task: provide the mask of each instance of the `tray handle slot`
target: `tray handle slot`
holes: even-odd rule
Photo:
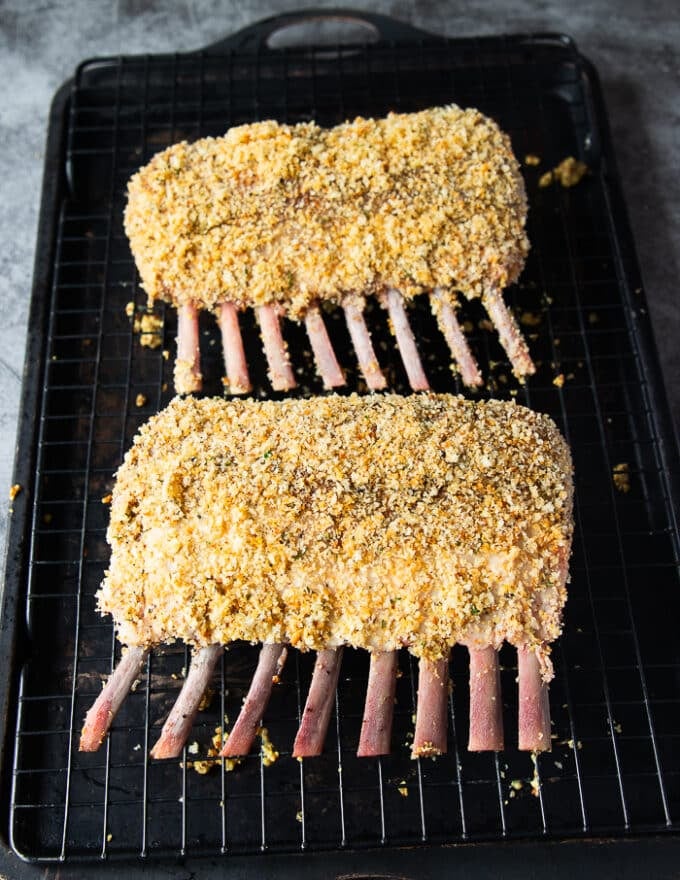
[[[209,46],[204,50],[206,54],[221,54],[228,51],[245,52],[257,52],[267,49],[272,50],[309,45],[319,45],[356,44],[407,41],[426,38],[433,39],[433,34],[387,16],[367,11],[342,8],[330,9],[311,8],[307,10],[276,15],[250,25],[232,35]]]

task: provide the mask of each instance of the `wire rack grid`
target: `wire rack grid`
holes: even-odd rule
[[[667,455],[672,442],[661,430],[642,333],[644,300],[620,253],[623,219],[612,204],[610,160],[589,69],[566,39],[526,37],[235,53],[102,59],[81,66],[70,96],[63,156],[65,178],[54,235],[55,249],[35,450],[35,498],[31,508],[25,631],[16,713],[9,834],[15,852],[38,861],[162,855],[250,853],[526,838],[556,838],[678,831],[680,810],[680,648],[674,626],[680,609],[678,531]],[[180,645],[154,652],[99,753],[81,756],[76,747],[84,713],[120,655],[110,622],[98,617],[95,594],[108,561],[105,504],[116,469],[140,425],[169,401],[176,315],[158,304],[157,348],[142,346],[133,322],[147,307],[121,225],[127,179],[157,151],[179,140],[220,134],[229,126],[264,118],[332,124],[356,115],[376,115],[453,102],[482,109],[510,133],[518,158],[535,153],[542,163],[524,168],[530,202],[529,233],[533,248],[521,281],[507,295],[529,338],[539,373],[525,386],[518,385],[476,302],[462,305],[467,332],[488,381],[482,396],[510,397],[553,416],[573,446],[578,503],[571,586],[563,637],[554,649],[556,676],[551,688],[554,750],[533,760],[511,746],[498,755],[467,753],[467,661],[464,649],[453,651],[449,754],[435,761],[410,761],[407,747],[418,677],[412,658],[401,656],[393,755],[379,759],[355,758],[369,660],[359,652],[346,652],[326,754],[301,765],[289,755],[311,673],[311,657],[294,654],[268,708],[266,725],[281,758],[266,767],[263,750],[235,766],[208,756],[212,736],[238,709],[257,659],[254,646],[234,645],[221,657],[210,705],[199,714],[191,739],[199,751],[172,762],[150,762],[149,749],[179,689],[190,656]],[[462,391],[426,303],[418,302],[410,315],[434,390]],[[406,392],[405,376],[384,318],[377,309],[367,317],[392,388]],[[287,323],[286,334],[303,394],[322,392],[302,329]],[[201,325],[206,393],[220,394],[222,369],[217,327],[204,315]],[[541,174],[569,154],[585,160],[592,170],[574,189],[538,186]],[[243,334],[258,396],[271,396],[254,321],[246,315]],[[515,653],[503,648],[501,659],[506,731],[516,728]],[[329,331],[354,391],[361,386],[341,316],[330,314]]]

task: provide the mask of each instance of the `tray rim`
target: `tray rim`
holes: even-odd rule
[[[17,858],[26,864],[60,864],[60,857],[28,856],[13,848],[9,811],[15,726],[18,704],[16,700],[23,649],[27,648],[24,621],[25,582],[28,566],[28,541],[33,500],[39,412],[44,393],[43,376],[48,343],[46,321],[52,297],[53,265],[59,209],[68,188],[66,158],[68,119],[72,93],[83,69],[93,63],[118,63],[135,59],[189,58],[202,54],[239,53],[233,48],[244,34],[275,22],[286,15],[264,19],[211,46],[189,52],[146,55],[113,55],[85,59],[54,94],[49,113],[24,366],[12,481],[23,486],[15,501],[9,523],[0,598],[0,660],[6,673],[0,679],[0,869],[7,858],[15,870]],[[657,448],[663,464],[661,474],[667,490],[667,509],[673,522],[676,547],[680,542],[680,444],[673,422],[616,160],[602,87],[595,65],[580,53],[573,38],[565,34],[542,32],[444,38],[404,24],[398,40],[389,40],[401,48],[426,40],[446,44],[503,39],[510,43],[552,45],[556,51],[567,49],[580,67],[593,121],[598,129],[603,190],[609,204],[621,293],[629,336],[647,380],[643,392],[658,441]],[[463,848],[503,850],[512,846],[527,847],[541,843],[553,848],[570,842],[610,844],[654,839],[677,842],[680,856],[680,832],[670,830],[666,833],[640,831],[611,838],[589,835],[540,841],[534,837],[480,842],[382,847],[349,847],[335,850],[219,857],[221,864],[252,863],[253,876],[260,876],[268,861],[279,864],[283,859],[292,866],[302,856],[317,856],[327,871],[348,868],[347,856],[380,853],[382,868],[393,861],[395,869],[401,869],[400,856],[415,850],[421,867],[428,854]],[[108,861],[119,869],[126,863],[162,865],[163,857],[132,860],[126,856],[109,855]],[[68,856],[65,864],[105,864],[94,852],[91,856]],[[309,10],[303,14],[347,13],[360,20],[371,15],[357,10]],[[261,51],[275,55],[288,51],[259,46],[242,51],[246,55]],[[301,48],[311,52],[320,47],[309,45]],[[403,35],[410,28],[413,34],[410,40]],[[196,854],[192,859],[215,858]],[[294,13],[289,16],[293,22],[301,16]]]
[[[26,608],[18,603],[26,598],[22,593],[28,566],[28,545],[31,509],[33,504],[38,422],[44,389],[42,384],[47,346],[46,323],[51,296],[56,230],[60,201],[66,184],[63,159],[66,143],[66,119],[74,82],[73,76],[59,86],[53,97],[49,111],[38,225],[29,311],[18,424],[11,484],[18,484],[23,488],[12,504],[3,563],[0,602],[0,667],[6,673],[0,677],[0,843],[4,849],[8,843],[9,793],[11,785],[11,766],[12,740],[9,734],[16,720],[20,641],[25,634],[23,616]]]

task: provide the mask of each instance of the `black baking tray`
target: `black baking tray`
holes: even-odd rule
[[[676,843],[680,824],[680,701],[678,457],[596,73],[568,37],[551,33],[453,40],[433,37],[381,16],[339,11],[329,17],[358,17],[373,31],[370,42],[271,49],[270,36],[311,13],[269,19],[203,51],[184,55],[102,58],[84,62],[56,96],[51,115],[15,477],[25,490],[15,499],[6,569],[0,650],[6,673],[0,684],[2,716],[2,838],[20,858],[40,863],[211,858],[256,877],[277,857],[293,871],[319,862],[333,873],[356,866],[357,852],[394,871],[402,864],[419,876],[443,864],[452,845],[482,844],[509,856],[517,842],[635,840],[660,835]],[[119,655],[110,623],[97,616],[93,597],[107,563],[105,493],[139,425],[171,398],[171,364],[161,352],[174,346],[176,314],[157,306],[163,325],[161,348],[142,348],[124,306],[145,304],[122,228],[126,181],[154,152],[175,141],[219,134],[229,126],[264,118],[332,124],[356,115],[379,115],[451,102],[478,107],[508,130],[517,156],[539,155],[540,166],[524,165],[530,208],[531,254],[521,280],[506,295],[522,322],[540,369],[525,387],[517,384],[476,303],[462,308],[473,346],[489,382],[480,396],[510,397],[553,416],[572,445],[576,469],[576,532],[565,631],[554,652],[556,676],[550,690],[555,747],[535,764],[513,747],[516,712],[514,652],[502,652],[504,711],[509,747],[498,756],[466,753],[467,695],[465,651],[453,650],[449,756],[412,763],[405,745],[413,712],[414,665],[403,656],[393,755],[382,759],[355,759],[368,663],[360,652],[347,652],[325,754],[300,766],[289,754],[312,659],[294,654],[268,711],[267,724],[282,757],[267,769],[255,753],[232,773],[219,765],[204,777],[176,762],[150,763],[148,749],[178,689],[189,656],[181,646],[157,652],[99,754],[81,756],[76,749],[82,717]],[[224,714],[235,715],[257,652],[241,644],[224,654],[211,706],[198,717],[193,736],[203,751]],[[424,302],[411,315],[434,389],[462,391]],[[570,154],[588,163],[589,175],[573,189],[538,186],[542,173]],[[285,328],[301,386],[299,393],[321,393],[303,334],[291,324]],[[395,388],[407,391],[396,350],[380,313],[368,315],[383,364]],[[204,318],[202,342],[208,393],[221,392],[217,328]],[[270,396],[255,327],[248,324],[245,336],[258,396]],[[341,320],[331,319],[329,328],[352,388],[361,388]],[[612,475],[624,464],[628,490]],[[541,785],[535,797],[530,784],[536,772]]]

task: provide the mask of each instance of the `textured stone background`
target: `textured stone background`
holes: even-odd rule
[[[48,109],[54,92],[83,58],[118,53],[147,53],[196,49],[261,18],[292,8],[296,0],[85,0],[0,0],[0,81],[4,85],[0,107],[0,242],[0,552],[4,548],[7,523],[7,488],[10,484],[21,382]],[[437,33],[459,36],[545,30],[569,32],[600,72],[611,120],[619,163],[675,423],[680,421],[680,311],[677,294],[680,262],[680,19],[677,0],[560,2],[556,0],[471,0],[465,3],[439,3],[428,0],[383,0],[371,3],[355,0],[355,6],[389,14]],[[541,877],[540,858],[529,865],[507,848],[504,855],[504,876]],[[223,876],[204,863],[195,873],[188,867],[146,868],[146,877]],[[456,863],[477,877],[497,875],[488,862],[481,863],[470,849],[456,854]],[[13,877],[36,877],[34,870],[3,855],[0,869]],[[604,874],[632,877],[620,846]],[[574,847],[569,856],[553,869],[563,878],[574,870]],[[82,877],[78,870],[47,869],[40,877]],[[311,860],[300,874],[311,877]],[[335,4],[316,0],[314,7],[329,7]]]

